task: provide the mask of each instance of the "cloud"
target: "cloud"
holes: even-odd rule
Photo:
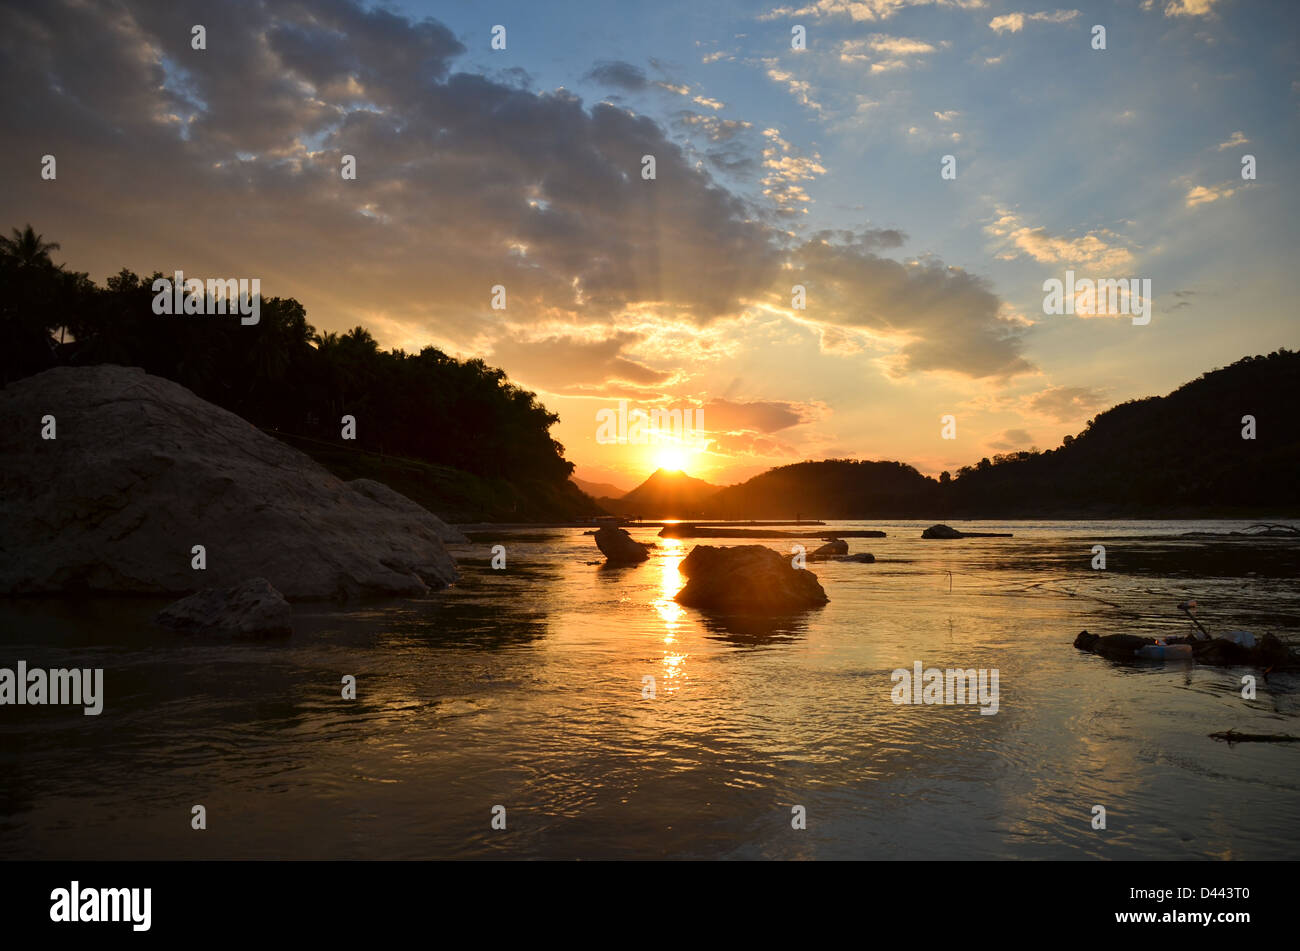
[[[1170,0],[1162,7],[1165,17],[1190,16],[1213,16],[1213,8],[1218,0]],[[1149,10],[1157,7],[1157,0],[1143,0],[1142,9]]]
[[[759,401],[741,402],[715,398],[703,404],[705,427],[710,432],[751,432],[769,434],[811,421],[815,418],[811,408],[790,402],[776,401]]]
[[[675,121],[677,125],[690,131],[697,131],[702,133],[713,142],[725,142],[752,128],[752,123],[743,120],[723,119],[712,115],[683,111],[678,113]]]
[[[1243,145],[1249,144],[1250,140],[1240,131],[1235,131],[1228,139],[1217,146],[1217,150],[1221,151]]]
[[[889,366],[895,375],[927,370],[946,371],[977,378],[1005,378],[1033,369],[1021,354],[1021,324],[1003,314],[1001,302],[981,277],[932,259],[901,262],[875,255],[869,244],[843,242],[818,236],[797,248],[791,256],[794,271],[809,290],[805,319],[862,331],[880,345],[895,352]]]
[[[1018,13],[1014,13],[996,17],[989,22],[989,27],[998,33],[1005,32],[1018,32],[1023,29],[1025,18],[1024,14]]]
[[[877,73],[906,68],[919,62],[921,57],[936,51],[936,46],[924,41],[905,37],[896,37],[879,34],[873,34],[865,39],[843,41],[839,48],[839,60],[845,63],[871,63],[871,72]]]
[[[640,386],[662,385],[670,382],[675,375],[671,372],[657,370],[623,355],[623,350],[640,341],[640,335],[621,331],[603,339],[586,340],[564,335],[527,340],[516,336],[503,337],[494,343],[491,355],[492,361],[510,368],[511,378],[557,393],[589,389],[591,385],[617,381]]]
[[[600,61],[583,78],[630,91],[639,91],[644,89],[650,84],[645,71],[631,64],[620,61]]]
[[[784,85],[800,104],[819,114],[823,111],[823,106],[812,98],[813,89],[808,81],[795,79],[792,74],[773,65],[776,60],[769,59],[764,61],[767,66],[767,74],[769,78],[778,83]]]
[[[804,213],[811,199],[803,187],[804,183],[809,182],[826,173],[825,167],[820,164],[820,156],[815,153],[811,156],[802,156],[775,128],[767,128],[762,133],[767,142],[762,151],[762,166],[766,171],[760,182],[764,194],[770,198],[780,212],[787,215]]]
[[[1087,387],[1058,385],[1029,396],[1026,403],[1031,411],[1064,423],[1080,421],[1090,417],[1105,406],[1105,397],[1098,391]]]
[[[1026,22],[1037,22],[1060,23],[1068,22],[1080,16],[1080,10],[1059,10],[1051,12],[1041,12],[1029,14],[1019,13],[1011,13],[995,17],[989,23],[989,27],[998,33],[1009,32],[1021,32]]]
[[[822,325],[819,329],[819,353],[843,356],[849,356],[864,352],[868,348],[860,335],[851,331],[838,327],[826,325]]]
[[[672,81],[671,79],[651,80],[641,68],[623,61],[599,61],[582,78],[631,92],[650,90],[660,90],[682,96],[690,96],[692,91],[689,85]],[[724,108],[725,104],[719,101],[700,96],[695,96],[693,102],[714,109]],[[652,60],[652,64],[659,68],[657,62]]]
[[[1034,442],[1033,437],[1029,432],[1023,429],[1007,429],[986,444],[990,449],[1005,451],[1028,448]]]
[[[772,437],[750,432],[717,433],[706,430],[710,441],[709,451],[726,457],[753,457],[765,459],[787,459],[800,456],[799,451],[794,445]],[[706,413],[706,425],[713,425]]]
[[[1092,266],[1108,270],[1117,270],[1129,266],[1134,258],[1128,249],[1114,244],[1115,237],[1111,232],[1101,231],[1091,232],[1081,237],[1067,238],[1050,235],[1045,228],[1026,226],[1017,214],[999,209],[997,219],[985,228],[986,232],[1001,239],[1002,250],[997,256],[1004,260],[1012,260],[1023,255],[1042,263],[1056,263]]]
[[[1196,186],[1190,189],[1186,196],[1186,206],[1190,208],[1228,198],[1235,193],[1236,189],[1223,184],[1209,187],[1203,186]]]
[[[871,21],[888,19],[901,10],[912,7],[933,6],[978,9],[985,6],[984,0],[818,0],[800,7],[780,7],[760,16],[761,21],[792,17],[808,17],[815,18],[847,16],[854,21]]]
[[[868,39],[868,45],[873,51],[889,53],[895,55],[916,55],[932,53],[936,48],[931,44],[921,40],[904,37],[897,37],[875,34]]]

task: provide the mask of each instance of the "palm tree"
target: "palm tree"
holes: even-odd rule
[[[52,267],[53,264],[49,257],[49,252],[60,248],[60,243],[43,241],[43,235],[35,233],[29,222],[23,231],[12,228],[13,238],[0,237],[0,247],[7,253],[17,258],[20,266],[39,266]]]

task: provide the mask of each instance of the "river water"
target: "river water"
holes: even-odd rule
[[[148,623],[163,602],[146,599],[0,602],[6,645],[0,666],[104,667],[106,701],[98,718],[69,707],[0,707],[0,854],[7,858],[787,858],[1253,858],[1292,858],[1300,844],[1300,744],[1225,744],[1208,738],[1216,730],[1300,734],[1300,677],[1274,672],[1243,700],[1242,676],[1261,672],[1172,664],[1119,665],[1071,647],[1077,631],[1181,634],[1191,629],[1174,604],[1196,597],[1206,627],[1300,637],[1300,546],[1283,540],[1188,539],[1181,532],[1241,529],[1247,522],[1022,522],[960,524],[959,528],[1014,532],[1014,538],[924,541],[921,522],[832,523],[835,527],[884,529],[887,539],[850,539],[850,551],[873,551],[876,564],[813,563],[831,602],[796,618],[756,626],[705,616],[671,601],[682,582],[676,567],[693,542],[662,540],[644,565],[607,569],[581,528],[487,534],[454,549],[464,581],[426,598],[356,606],[298,605],[293,638],[270,642],[180,638]],[[894,704],[891,671],[923,666],[998,670],[998,712],[982,716],[979,706]],[[341,698],[343,675],[357,677],[357,699]],[[207,829],[191,829],[193,805],[206,807]],[[493,544],[505,546],[505,570],[490,567]],[[1096,544],[1106,546],[1106,570],[1091,569]],[[506,829],[492,828],[494,806],[504,806]],[[1094,806],[1105,807],[1106,828],[1094,828]],[[791,827],[799,805],[807,828]]]

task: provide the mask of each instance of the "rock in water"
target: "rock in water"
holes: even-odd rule
[[[829,601],[815,574],[805,569],[795,569],[789,558],[763,546],[718,547],[701,545],[695,547],[679,565],[679,570],[689,581],[674,598],[678,603],[688,606],[739,614],[781,615],[794,613],[825,604]]]
[[[595,541],[599,549],[606,557],[609,562],[622,564],[635,563],[647,560],[649,556],[645,546],[633,540],[626,530],[611,526],[602,526],[594,535]]]
[[[67,592],[188,593],[201,588],[232,586],[251,577],[263,577],[289,599],[418,594],[453,583],[459,576],[442,540],[457,534],[438,518],[396,492],[365,479],[345,484],[304,454],[172,382],[132,367],[56,368],[11,384],[0,392],[0,594],[30,594]],[[42,418],[55,416],[57,439],[42,439]],[[196,545],[204,546],[205,571],[192,568]]]
[[[283,596],[263,578],[255,578],[229,589],[208,589],[174,602],[157,615],[155,619],[160,625],[186,633],[223,632],[246,636],[261,637],[292,633],[292,609]]]
[[[820,560],[837,556],[844,556],[848,554],[848,546],[847,542],[841,539],[835,539],[819,547],[811,553],[809,557],[813,560]]]
[[[1014,537],[1009,533],[962,532],[944,524],[936,524],[924,530],[921,537],[925,539],[950,539],[973,538],[1004,537]]]

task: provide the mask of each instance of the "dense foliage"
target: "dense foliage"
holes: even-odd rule
[[[1168,395],[1125,402],[1095,417],[1078,437],[1066,437],[1059,448],[1039,453],[1016,453],[959,470],[952,484],[952,503],[958,510],[997,513],[1028,508],[1120,507],[1135,512],[1215,510],[1296,511],[1300,497],[1300,420],[1295,413],[1300,401],[1300,354],[1282,349],[1266,356],[1252,356],[1205,374]],[[1248,415],[1255,419],[1255,439],[1243,439],[1243,420]]]
[[[28,226],[0,243],[0,382],[5,384],[56,365],[115,364],[137,366],[186,386],[198,395],[268,429],[338,443],[344,414],[356,417],[356,447],[455,468],[489,478],[524,478],[554,482],[566,480],[574,468],[548,430],[559,418],[483,360],[458,360],[430,346],[415,354],[381,350],[368,331],[359,326],[343,334],[316,331],[298,300],[277,297],[261,300],[259,323],[245,327],[235,316],[161,316],[153,313],[153,281],[164,274],[141,277],[125,269],[99,287],[85,275],[54,264],[48,254],[59,246],[46,242]]]

